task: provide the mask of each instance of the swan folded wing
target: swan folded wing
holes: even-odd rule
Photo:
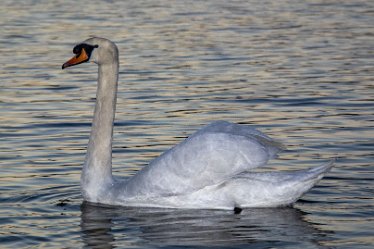
[[[127,184],[127,193],[131,193],[135,195],[160,196],[171,195],[177,195],[195,191],[204,187],[219,183],[235,175],[263,165],[281,149],[279,144],[264,134],[251,127],[238,125],[220,121],[211,124],[197,132],[179,144],[164,153],[135,175]]]

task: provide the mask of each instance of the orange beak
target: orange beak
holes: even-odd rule
[[[84,48],[82,48],[80,54],[73,57],[62,65],[62,69],[72,66],[77,65],[81,63],[83,63],[89,60],[89,58]]]

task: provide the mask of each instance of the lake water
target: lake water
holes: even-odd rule
[[[211,247],[236,248],[374,248],[374,13],[374,1],[315,0],[307,1],[225,1],[152,1],[44,0],[24,1],[2,0],[0,11],[0,228],[0,248],[38,247],[67,248],[200,248]],[[196,130],[214,120],[224,120],[257,126],[262,131],[283,142],[288,149],[268,165],[266,170],[294,170],[318,165],[332,158],[337,157],[336,166],[323,180],[292,207],[269,209],[248,209],[237,215],[229,211],[148,209],[94,206],[83,202],[79,188],[79,179],[91,122],[96,87],[97,67],[88,63],[62,72],[61,65],[72,56],[72,47],[92,35],[106,37],[116,42],[120,51],[120,78],[114,142],[114,175],[130,177],[152,159]]]

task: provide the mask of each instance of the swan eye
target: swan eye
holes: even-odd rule
[[[82,49],[84,46],[84,44],[80,44],[76,45],[73,49],[73,53],[77,55],[79,55],[81,53]]]
[[[81,51],[81,48],[77,48],[79,47],[78,46],[74,47],[73,52],[73,53],[78,55]]]

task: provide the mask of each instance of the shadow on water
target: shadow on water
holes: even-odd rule
[[[230,248],[247,245],[253,248],[267,248],[277,246],[292,248],[324,248],[320,243],[327,235],[316,229],[309,223],[303,220],[304,213],[297,209],[291,207],[260,209],[251,209],[243,210],[239,215],[231,211],[213,210],[187,210],[140,208],[98,206],[85,202],[81,206],[81,224],[82,238],[85,245],[90,248],[113,248],[118,246],[147,247],[176,247],[180,246],[193,248],[210,246]]]

